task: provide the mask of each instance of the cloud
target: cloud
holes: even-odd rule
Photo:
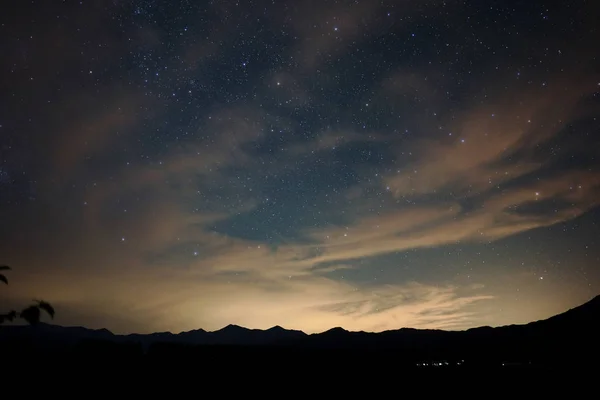
[[[54,303],[72,312],[57,315],[57,323],[72,323],[73,314],[86,315],[91,327],[108,327],[119,332],[130,332],[132,326],[141,327],[139,321],[145,321],[145,331],[168,330],[175,326],[182,330],[201,328],[215,330],[232,323],[254,328],[264,329],[278,324],[291,329],[301,329],[309,333],[320,332],[339,325],[352,330],[378,331],[406,326],[424,328],[447,328],[460,329],[468,327],[477,314],[477,303],[493,298],[474,290],[466,291],[450,286],[437,286],[414,283],[368,288],[363,288],[321,277],[306,277],[299,279],[284,279],[268,282],[253,282],[252,277],[223,277],[207,279],[181,272],[167,274],[155,271],[143,274],[137,273],[122,273],[118,282],[106,275],[70,274],[70,279],[77,278],[78,284],[59,291],[54,290],[66,276],[60,273],[46,281],[41,275],[25,277],[19,276],[17,283],[25,283],[16,299],[26,299],[28,293],[53,299]],[[122,323],[128,318],[133,321],[134,325]]]
[[[214,224],[257,207],[253,194],[234,201],[241,188],[233,185],[231,171],[261,172],[261,162],[249,154],[247,146],[264,139],[264,116],[255,108],[234,107],[211,112],[195,127],[198,140],[172,148],[153,163],[123,166],[114,177],[87,186],[81,193],[81,228],[70,225],[42,256],[51,256],[54,278],[36,272],[21,281],[32,282],[16,289],[14,297],[24,299],[33,292],[73,311],[67,315],[98,314],[97,321],[123,331],[145,325],[147,330],[217,328],[230,323],[262,328],[277,324],[309,331],[321,331],[337,325],[356,330],[381,330],[408,326],[426,328],[465,328],[476,321],[478,303],[493,299],[484,286],[475,286],[465,295],[464,288],[445,283],[435,285],[415,282],[373,286],[358,285],[326,277],[333,273],[355,268],[350,261],[391,253],[463,242],[484,243],[577,217],[598,204],[599,174],[593,170],[572,170],[538,176],[532,180],[518,181],[548,164],[522,155],[558,135],[558,122],[549,130],[531,128],[526,118],[541,118],[553,101],[535,102],[533,97],[526,102],[537,105],[517,110],[508,104],[503,107],[476,107],[456,122],[458,138],[417,143],[415,161],[394,174],[384,175],[380,184],[389,187],[374,198],[364,197],[376,181],[362,180],[340,193],[338,208],[355,210],[345,225],[328,225],[299,229],[309,243],[291,239],[274,246],[268,242],[240,238],[213,230]],[[350,142],[387,141],[383,135],[364,136],[351,131],[324,130],[313,139],[289,147],[291,157],[317,156]],[[205,194],[223,193],[222,208],[211,209]],[[447,191],[451,187],[454,195],[426,203],[418,197]],[[553,114],[564,124],[578,96],[572,96],[570,102],[563,102],[564,114]],[[99,119],[98,127],[112,125],[110,114]],[[295,165],[289,158],[273,174]],[[135,316],[135,325],[124,324],[127,315]],[[64,281],[78,281],[79,285],[65,289]],[[49,231],[45,240],[33,235],[28,241],[48,242]],[[33,264],[44,263],[41,256],[28,259]],[[69,154],[85,154],[83,146]],[[549,212],[548,201],[555,205]],[[387,139],[392,149],[396,143]]]
[[[83,162],[105,152],[105,148],[116,142],[123,141],[125,136],[134,132],[134,128],[141,118],[140,110],[146,101],[137,93],[116,88],[110,89],[104,98],[82,98],[78,96],[74,100],[80,110],[87,109],[88,111],[83,114],[71,119],[69,125],[60,133],[63,137],[56,149],[56,158],[54,164],[57,169],[57,174],[63,175],[80,167]]]
[[[300,55],[302,64],[306,67],[313,68],[326,57],[333,55],[332,51],[341,53],[351,40],[359,37],[367,27],[368,21],[380,6],[365,2],[348,2],[344,4],[339,4],[321,9],[321,13],[314,13],[314,8],[318,6],[312,2],[302,2],[295,6],[299,8],[296,13],[298,17],[294,19],[294,26],[296,34],[302,38],[301,44],[296,52]]]
[[[547,180],[543,180],[524,186],[498,192],[481,201],[480,206],[473,210],[467,210],[457,202],[428,207],[412,206],[404,206],[394,211],[382,212],[377,215],[360,219],[353,224],[343,227],[335,227],[313,230],[309,234],[319,243],[310,247],[319,249],[318,255],[302,261],[302,265],[317,265],[321,263],[339,262],[366,257],[418,248],[427,248],[456,243],[486,243],[525,231],[554,224],[578,217],[599,204],[600,182],[600,173],[586,171],[572,171]],[[519,212],[522,208],[543,205],[545,201],[552,201],[553,206],[548,210],[542,208],[540,212]]]
[[[339,2],[305,1],[295,3],[292,8],[294,16],[290,21],[295,35],[299,40],[299,44],[291,51],[302,70],[312,70],[346,53],[347,49],[371,37],[376,37],[388,33],[397,21],[390,16],[399,14],[417,21],[424,14],[428,7],[441,3],[445,6],[447,2],[441,2],[437,0],[418,1],[404,0],[405,1],[377,2],[343,1]],[[316,8],[320,11],[315,13]]]
[[[581,117],[582,108],[575,108],[584,97],[591,94],[597,89],[589,78],[585,78],[579,83],[556,80],[549,88],[543,87],[537,90],[528,90],[521,93],[511,93],[511,97],[519,98],[518,103],[507,98],[468,110],[461,116],[453,116],[447,121],[447,127],[432,138],[417,141],[413,144],[414,160],[386,176],[382,182],[397,196],[408,196],[439,192],[450,192],[457,196],[471,195],[541,169],[547,164],[549,160],[539,160],[533,157],[535,151],[559,134],[569,122]]]
[[[532,130],[523,118],[539,117],[546,106],[543,102],[513,118],[509,104],[493,117],[489,108],[477,108],[465,114],[457,134],[463,141],[441,140],[418,145],[417,160],[393,175],[383,175],[382,184],[390,187],[373,199],[364,198],[365,192],[374,188],[365,180],[339,194],[354,204],[339,204],[340,209],[351,207],[355,212],[345,225],[327,225],[300,230],[310,241],[306,243],[292,239],[274,246],[264,241],[239,238],[212,230],[215,223],[257,207],[251,196],[245,196],[242,202],[227,200],[219,210],[211,210],[202,194],[217,189],[234,197],[241,188],[232,186],[230,169],[243,168],[250,172],[259,169],[260,162],[249,155],[246,145],[263,139],[264,126],[260,113],[251,108],[230,108],[209,114],[197,127],[198,142],[173,148],[155,163],[123,167],[115,177],[95,183],[82,192],[83,235],[72,226],[63,233],[58,249],[51,252],[55,271],[54,282],[35,274],[26,280],[32,283],[16,290],[17,298],[27,298],[26,293],[37,293],[72,311],[95,314],[107,309],[113,310],[114,320],[104,312],[96,319],[119,329],[129,330],[122,321],[129,315],[136,315],[136,325],[161,330],[171,327],[216,329],[229,323],[265,328],[277,324],[316,332],[338,325],[357,330],[381,330],[407,326],[427,328],[464,328],[477,319],[477,304],[493,298],[483,285],[474,286],[473,293],[463,294],[464,289],[445,283],[438,285],[412,283],[364,286],[325,277],[354,267],[350,261],[391,253],[463,242],[484,243],[577,217],[598,204],[599,174],[593,170],[575,170],[538,176],[533,180],[517,180],[544,168],[544,162],[505,162],[557,136],[557,130]],[[370,140],[385,141],[381,135],[362,136],[352,132],[326,130],[303,144],[289,147],[294,157],[314,156],[344,143]],[[452,187],[455,195],[425,204],[418,197],[445,191]],[[60,281],[81,281],[81,285],[65,290]],[[146,198],[145,202],[128,203],[127,199]],[[386,207],[373,207],[383,199],[388,202]],[[39,264],[43,260],[33,257],[29,262]],[[74,250],[64,254],[69,242]],[[81,264],[81,271],[67,266]],[[136,298],[131,298],[131,288],[135,288]],[[475,140],[475,147],[463,146]],[[568,113],[557,117],[568,120]]]
[[[435,254],[444,246],[477,246],[579,217],[600,204],[600,175],[594,158],[586,166],[567,162],[574,148],[583,153],[596,150],[581,148],[574,124],[598,113],[592,97],[598,89],[597,76],[583,69],[573,72],[551,65],[545,74],[515,73],[514,69],[461,64],[479,60],[478,47],[444,34],[454,22],[442,8],[454,12],[458,2],[406,1],[387,2],[301,2],[259,10],[255,20],[240,6],[219,2],[198,12],[179,13],[176,22],[157,24],[160,8],[126,2],[117,7],[124,19],[116,25],[109,9],[95,27],[110,26],[100,38],[90,38],[81,21],[71,17],[86,34],[68,36],[62,24],[29,59],[29,45],[13,42],[10,60],[22,53],[32,70],[6,64],[20,83],[42,81],[34,100],[8,101],[26,134],[2,137],[2,192],[18,176],[21,187],[36,187],[35,201],[15,192],[12,207],[0,210],[4,229],[0,237],[2,261],[16,266],[9,293],[14,299],[45,297],[60,308],[59,321],[123,330],[214,329],[230,323],[262,328],[277,324],[316,332],[337,325],[350,329],[379,330],[407,326],[433,328],[469,327],[482,320],[483,304],[490,304],[498,288],[486,281],[461,284],[429,274],[427,265],[409,279],[398,266],[412,268],[410,255],[418,248]],[[421,46],[423,27],[436,27],[444,39],[433,46]],[[381,49],[398,38],[398,53],[389,63],[377,58]],[[375,284],[375,271],[395,269],[385,284]],[[437,27],[433,16],[425,12],[433,6],[447,21]],[[472,79],[452,71],[479,69]],[[396,261],[380,263],[382,255],[397,255]],[[54,83],[57,76],[71,76],[60,87]],[[442,68],[430,60],[450,60]],[[23,166],[24,154],[36,168]],[[83,20],[88,21],[97,10],[93,8]],[[79,56],[90,50],[95,58]]]

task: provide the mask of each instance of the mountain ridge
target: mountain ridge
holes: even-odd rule
[[[185,345],[228,345],[251,346],[293,346],[301,348],[325,348],[329,349],[342,348],[350,349],[361,348],[378,349],[387,348],[429,351],[436,349],[470,346],[469,342],[480,343],[493,341],[501,347],[520,348],[534,339],[549,346],[556,346],[559,340],[570,340],[577,342],[593,341],[594,335],[600,334],[600,324],[595,323],[600,319],[600,294],[585,303],[549,318],[518,325],[508,325],[496,327],[482,326],[459,331],[406,328],[377,332],[349,331],[341,327],[335,327],[323,332],[309,334],[298,330],[286,329],[278,325],[264,330],[246,328],[238,325],[230,324],[220,329],[213,331],[198,329],[176,333],[168,332],[117,334],[105,329],[93,329],[77,326],[66,327],[43,323],[38,326],[4,326],[0,328],[0,344],[25,337],[54,346],[71,346],[84,341],[95,340],[125,343],[139,343],[145,348],[157,343],[167,343]]]
[[[198,332],[207,333],[213,333],[235,329],[247,331],[275,331],[279,330],[288,331],[301,332],[307,335],[318,335],[334,331],[343,331],[349,333],[380,334],[387,332],[394,332],[403,330],[418,331],[466,332],[471,330],[490,329],[497,329],[516,326],[525,326],[555,319],[555,318],[568,315],[575,310],[586,310],[595,306],[594,310],[600,310],[600,295],[596,295],[586,302],[580,305],[571,308],[561,313],[549,317],[545,319],[538,320],[520,324],[512,324],[496,326],[481,326],[469,328],[462,330],[452,330],[424,328],[402,327],[395,329],[390,329],[378,332],[368,331],[351,331],[339,326],[330,328],[321,332],[310,333],[306,333],[300,330],[290,329],[277,325],[265,329],[244,327],[236,324],[229,324],[221,328],[212,331],[208,331],[202,328],[193,329],[176,333],[168,331],[145,333],[115,333],[106,328],[88,328],[83,326],[75,325],[63,326],[65,325],[50,324],[42,322],[38,325],[69,329],[83,329],[98,332],[106,332],[116,336],[166,335],[178,335]],[[23,325],[8,325],[11,326],[25,326]]]

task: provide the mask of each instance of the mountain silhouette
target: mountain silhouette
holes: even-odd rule
[[[377,333],[348,331],[338,326],[321,333],[309,334],[296,330],[290,330],[277,326],[264,330],[247,328],[236,325],[229,325],[211,332],[200,329],[175,334],[168,332],[145,334],[116,335],[105,329],[94,330],[81,327],[65,327],[47,324],[35,326],[3,326],[0,330],[0,348],[6,353],[7,349],[27,346],[39,349],[70,349],[83,343],[98,342],[126,345],[134,344],[141,345],[145,352],[157,345],[180,346],[234,346],[246,348],[299,349],[303,351],[316,350],[339,350],[357,352],[373,351],[399,355],[408,362],[439,359],[448,360],[459,360],[524,363],[533,360],[537,362],[565,362],[580,357],[597,357],[600,353],[598,338],[600,333],[600,295],[586,303],[550,318],[521,325],[512,325],[497,327],[481,327],[460,331],[428,330],[405,328]]]

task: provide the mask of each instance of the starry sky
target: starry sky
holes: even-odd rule
[[[57,310],[56,323],[109,329],[116,333],[218,329],[231,323],[253,328],[284,327],[318,333],[338,325],[350,330],[378,331],[406,327],[455,329],[529,322],[562,312],[600,293],[600,62],[597,2],[409,0],[102,1],[84,0],[56,2],[19,1],[0,15],[0,262],[14,267],[0,291],[1,308],[19,307],[38,297],[51,302]]]

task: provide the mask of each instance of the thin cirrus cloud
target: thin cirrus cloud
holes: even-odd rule
[[[193,185],[170,186],[165,182],[175,178],[181,183],[198,174],[208,173],[209,177],[226,185],[225,168],[238,165],[254,166],[256,161],[245,157],[241,144],[259,139],[260,127],[250,122],[247,111],[232,110],[214,118],[222,122],[212,126],[217,141],[210,139],[210,158],[203,157],[201,148],[194,152],[192,147],[174,151],[160,166],[123,170],[120,180],[109,186],[99,185],[97,198],[90,195],[86,212],[93,212],[86,221],[96,233],[93,248],[111,248],[121,231],[126,240],[104,268],[119,276],[123,283],[111,289],[111,300],[135,309],[139,317],[157,320],[156,329],[169,326],[217,328],[231,322],[257,327],[280,324],[316,332],[338,324],[350,329],[379,330],[401,326],[459,328],[468,326],[478,303],[494,298],[477,288],[467,295],[449,285],[443,287],[420,284],[389,285],[367,289],[325,277],[327,272],[350,268],[348,261],[394,252],[461,242],[485,242],[577,217],[597,204],[598,174],[592,171],[573,171],[549,176],[526,185],[511,185],[487,191],[489,167],[504,155],[494,146],[486,151],[485,140],[479,142],[482,150],[469,161],[460,143],[450,143],[443,149],[444,159],[432,158],[442,151],[433,145],[431,153],[424,151],[416,164],[421,181],[430,183],[418,189],[420,195],[458,181],[465,182],[464,190],[480,197],[477,209],[465,209],[459,199],[425,206],[414,204],[389,207],[374,215],[359,217],[345,226],[328,226],[304,230],[311,243],[297,243],[292,240],[273,248],[267,244],[212,232],[211,224],[256,207],[253,203],[221,213],[186,212],[181,206],[181,199],[198,194]],[[131,211],[131,220],[109,221],[102,217],[102,205],[120,195],[135,190],[149,190],[155,200],[147,207]],[[525,128],[518,130],[499,113],[491,127],[498,136],[507,128],[506,148],[514,153],[522,149],[517,143],[532,143]],[[530,214],[519,210],[529,205],[560,197],[568,205],[550,213]],[[393,184],[395,177],[383,177],[382,184],[388,186],[391,199],[416,194],[405,186]],[[74,292],[62,299],[58,293],[35,286],[30,288],[66,304],[77,304],[84,292]],[[338,142],[339,136],[326,133],[305,149],[318,152]],[[97,288],[98,277],[81,284],[87,296],[96,291],[98,303],[102,303],[103,290]],[[146,279],[118,271],[125,259],[130,271],[141,271],[151,265],[152,271]],[[164,256],[171,248],[186,244],[187,257],[172,259]],[[150,301],[152,292],[166,293],[179,290],[178,296],[161,295],[160,305]],[[478,136],[467,119],[464,138],[476,141]],[[187,267],[166,273],[160,266],[172,266],[175,261]],[[138,295],[135,300],[127,298],[127,285],[135,286]],[[470,115],[474,122],[483,117],[478,109]],[[183,282],[196,282],[188,291],[182,289]],[[468,163],[452,169],[452,161]],[[174,315],[197,315],[177,320]],[[556,133],[543,132],[546,140]],[[440,179],[436,173],[447,173]],[[538,169],[544,165],[531,163]],[[133,303],[147,304],[140,308]],[[501,183],[524,173],[504,179]],[[214,167],[207,169],[207,161]]]
[[[410,196],[450,190],[458,195],[486,190],[491,185],[498,185],[541,169],[551,163],[552,159],[540,160],[532,157],[535,150],[560,134],[567,124],[594,110],[587,107],[577,107],[585,97],[593,94],[597,88],[591,77],[584,76],[576,82],[555,78],[550,87],[498,95],[501,100],[474,107],[461,115],[452,117],[446,130],[434,140],[428,139],[412,143],[417,158],[404,167],[387,175],[383,183],[397,196]]]
[[[159,165],[123,168],[117,177],[93,186],[85,192],[84,231],[94,231],[94,238],[85,244],[73,234],[70,239],[83,245],[69,256],[71,262],[86,263],[89,276],[75,289],[66,292],[59,281],[73,279],[73,270],[58,268],[55,291],[46,284],[32,283],[19,289],[23,293],[39,293],[72,310],[86,298],[88,314],[109,306],[104,298],[109,291],[112,305],[118,308],[112,320],[116,329],[129,329],[117,322],[134,312],[147,329],[190,329],[200,326],[210,329],[233,323],[261,328],[279,324],[315,332],[336,325],[358,330],[380,330],[403,326],[430,328],[465,328],[474,321],[478,304],[494,298],[479,286],[467,292],[450,284],[436,285],[413,283],[366,287],[326,277],[328,272],[352,268],[348,262],[388,253],[462,242],[487,242],[576,217],[598,204],[598,174],[593,171],[567,171],[520,185],[508,182],[545,166],[542,161],[507,164],[495,170],[490,168],[503,158],[526,150],[558,134],[558,126],[542,132],[529,130],[527,119],[539,114],[541,106],[516,118],[509,107],[499,109],[494,117],[477,108],[458,121],[457,140],[434,142],[417,153],[417,160],[399,173],[381,177],[390,201],[427,194],[451,185],[457,188],[455,198],[426,205],[393,201],[375,214],[358,214],[344,226],[325,226],[302,230],[309,243],[290,241],[275,246],[212,231],[214,223],[253,209],[258,204],[249,197],[218,212],[196,211],[182,207],[195,198],[201,206],[204,189],[191,183],[200,175],[212,182],[210,186],[227,186],[229,167],[257,168],[260,163],[245,154],[244,145],[261,139],[262,126],[248,109],[232,109],[217,113],[198,130],[211,132],[204,143],[173,149]],[[365,140],[357,135],[326,132],[289,153],[295,157],[318,154],[345,140]],[[131,209],[127,216],[111,220],[102,212],[107,203],[132,193],[149,193],[153,201]],[[562,199],[564,205],[549,213],[527,213],[526,207],[552,199]],[[461,196],[470,195],[479,206],[465,209]],[[109,251],[101,266],[90,256]],[[488,129],[500,143],[491,144],[483,131]],[[109,272],[122,283],[110,283],[102,276]],[[339,206],[344,209],[343,198],[357,188],[341,193]],[[571,116],[567,113],[556,117],[566,121]],[[135,288],[136,298],[130,298],[130,288]],[[143,279],[132,271],[147,274]]]
[[[571,123],[598,110],[581,105],[597,88],[597,79],[589,74],[548,73],[546,86],[504,77],[496,84],[475,81],[454,91],[468,100],[458,108],[447,98],[453,83],[443,68],[418,64],[419,45],[402,56],[416,62],[395,70],[393,65],[368,88],[366,78],[356,82],[355,92],[336,90],[343,76],[330,66],[351,49],[394,28],[401,35],[413,36],[389,20],[412,28],[429,5],[444,6],[441,2],[390,2],[388,6],[364,1],[347,5],[305,1],[262,17],[291,42],[274,65],[257,72],[258,62],[220,57],[237,40],[236,31],[245,29],[243,12],[231,12],[219,3],[209,10],[220,17],[200,35],[192,30],[177,32],[182,42],[170,43],[168,33],[149,23],[134,26],[130,42],[121,47],[120,35],[108,35],[103,42],[119,55],[142,54],[132,62],[147,74],[140,87],[103,84],[100,66],[85,70],[85,83],[68,91],[46,117],[53,139],[37,137],[37,155],[48,163],[38,185],[47,189],[35,208],[7,218],[7,225],[18,227],[19,232],[1,243],[10,263],[28,266],[11,275],[10,295],[15,299],[46,298],[65,312],[58,313],[57,322],[103,327],[121,332],[162,330],[217,329],[232,322],[258,329],[278,324],[315,333],[338,325],[353,330],[375,331],[410,326],[420,328],[467,328],[479,322],[485,306],[496,301],[494,289],[476,282],[466,286],[424,274],[418,283],[401,276],[385,284],[353,282],[341,275],[358,269],[357,259],[368,269],[379,269],[379,256],[457,244],[488,243],[527,231],[571,220],[598,206],[600,175],[595,168],[554,168],[571,149],[563,139]],[[238,223],[252,233],[262,221],[235,219],[260,210],[268,217],[277,206],[291,232],[272,241],[235,234],[230,227]],[[243,82],[229,93],[225,81],[235,68],[247,70],[249,92]],[[358,156],[384,149],[372,157],[382,166],[377,174]],[[214,96],[196,109],[185,108],[197,92]],[[335,173],[344,183],[330,182],[320,194],[316,182]],[[171,90],[158,97],[157,72]],[[317,210],[309,223],[300,223],[305,208]],[[151,64],[152,52],[170,52],[160,63]],[[231,73],[217,74],[210,68],[217,61]],[[350,148],[355,145],[378,145],[358,153]],[[338,101],[334,93],[353,94]],[[288,198],[273,188],[293,192]],[[73,58],[75,52],[58,51]]]
[[[211,278],[188,275],[151,271],[144,275],[122,273],[117,283],[107,275],[91,276],[87,274],[77,276],[79,284],[66,287],[59,291],[51,289],[65,277],[58,274],[49,280],[33,274],[27,277],[32,290],[42,296],[52,296],[55,305],[69,311],[67,315],[57,316],[59,323],[75,316],[85,316],[93,328],[108,323],[115,332],[129,332],[134,325],[142,332],[170,330],[183,331],[200,327],[210,330],[216,330],[232,322],[252,328],[267,328],[278,324],[293,329],[301,329],[309,333],[323,331],[335,326],[341,326],[354,330],[378,331],[407,326],[422,328],[437,328],[460,329],[470,326],[477,315],[477,305],[483,301],[490,300],[493,296],[477,294],[477,288],[461,289],[451,285],[429,285],[412,282],[400,285],[388,285],[370,288],[359,288],[350,284],[314,276],[308,276],[298,279],[282,279],[260,280],[255,277],[224,276]]]

